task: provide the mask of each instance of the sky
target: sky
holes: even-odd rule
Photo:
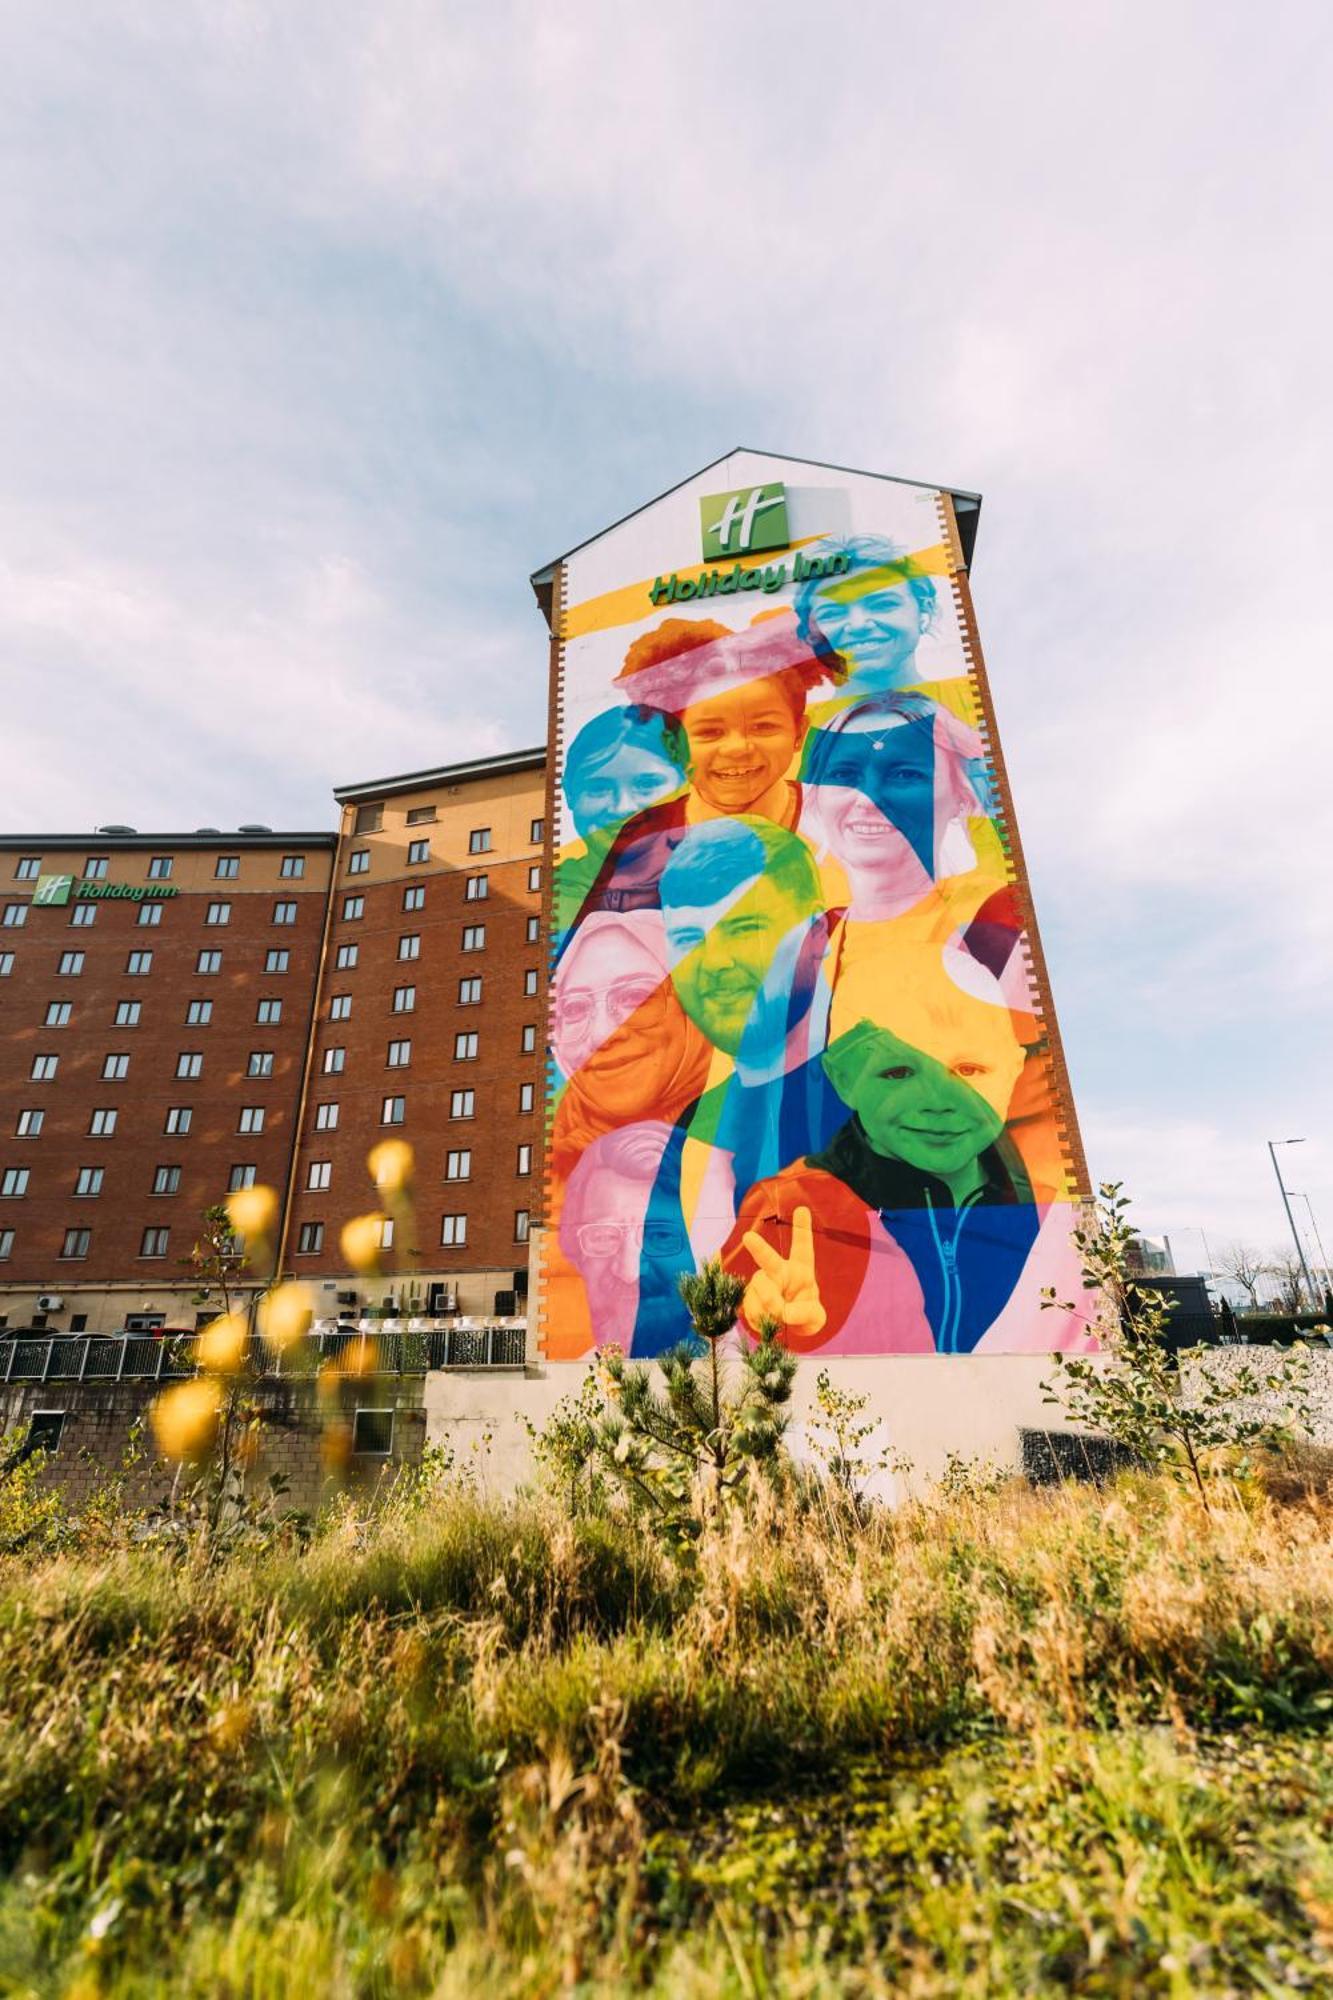
[[[526,579],[538,566],[738,444],[982,491],[973,590],[1091,1170],[1131,1191],[1137,1219],[1194,1269],[1233,1239],[1278,1248],[1285,1224],[1265,1140],[1304,1137],[1279,1157],[1333,1245],[1331,709],[1329,320],[1333,318],[1333,28],[1317,4],[1064,3],[747,5],[303,0],[5,0],[0,9],[0,707],[6,830],[332,825],[331,786],[541,741],[545,725],[546,633]]]

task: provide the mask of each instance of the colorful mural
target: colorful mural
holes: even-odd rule
[[[989,732],[951,501],[938,490],[746,453],[734,455],[566,558],[556,594],[559,739],[543,1324],[548,1355],[567,1359],[609,1342],[650,1357],[688,1334],[676,1279],[715,1254],[746,1280],[744,1325],[772,1316],[800,1352],[883,1354],[1014,1352],[1091,1344],[1072,1233],[1083,1176],[1050,1007],[1023,924],[1026,897]],[[1043,1309],[1047,1290],[1076,1309]]]

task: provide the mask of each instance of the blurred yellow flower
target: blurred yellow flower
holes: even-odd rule
[[[412,1146],[404,1140],[391,1139],[380,1142],[368,1154],[367,1165],[377,1188],[387,1194],[399,1193],[409,1186],[414,1172],[414,1155]]]
[[[360,1274],[373,1273],[378,1267],[381,1250],[383,1226],[386,1218],[380,1211],[352,1218],[340,1232],[340,1246],[343,1256],[354,1271]]]
[[[367,1336],[363,1335],[356,1340],[349,1342],[339,1358],[340,1371],[344,1376],[351,1377],[367,1376],[375,1373],[379,1364],[379,1350],[376,1342]]]
[[[326,1472],[337,1474],[347,1466],[352,1450],[351,1428],[344,1420],[327,1424],[321,1436],[321,1455]]]
[[[222,1399],[222,1386],[215,1376],[201,1376],[166,1389],[151,1405],[150,1420],[159,1448],[168,1458],[190,1461],[203,1457],[213,1441]]]
[[[199,1334],[195,1355],[200,1366],[216,1373],[229,1374],[237,1371],[244,1362],[248,1333],[246,1317],[240,1313],[230,1313],[215,1320]]]
[[[290,1281],[275,1288],[261,1301],[258,1314],[260,1330],[265,1340],[281,1352],[295,1344],[309,1329],[314,1313],[314,1297],[309,1287],[301,1281]]]
[[[258,1185],[236,1191],[228,1196],[226,1204],[228,1219],[233,1231],[248,1240],[270,1236],[276,1222],[278,1210],[278,1197],[276,1191],[268,1186]]]

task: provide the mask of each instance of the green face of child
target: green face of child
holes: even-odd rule
[[[967,1171],[1000,1134],[1021,1059],[1021,1051],[987,1046],[992,1037],[956,1033],[942,1044],[941,1054],[929,1054],[868,1021],[829,1050],[826,1063],[833,1085],[858,1117],[875,1152],[948,1180]]]

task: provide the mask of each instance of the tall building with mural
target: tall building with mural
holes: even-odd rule
[[[552,881],[547,1172],[541,1283],[543,1349],[555,1361],[610,1342],[649,1358],[687,1334],[677,1275],[714,1257],[745,1281],[744,1325],[778,1321],[787,1345],[812,1356],[1004,1355],[1085,1345],[1093,1337],[1073,1233],[1088,1181],[967,582],[980,501],[972,494],[739,449],[583,544],[533,579],[552,630]]]

